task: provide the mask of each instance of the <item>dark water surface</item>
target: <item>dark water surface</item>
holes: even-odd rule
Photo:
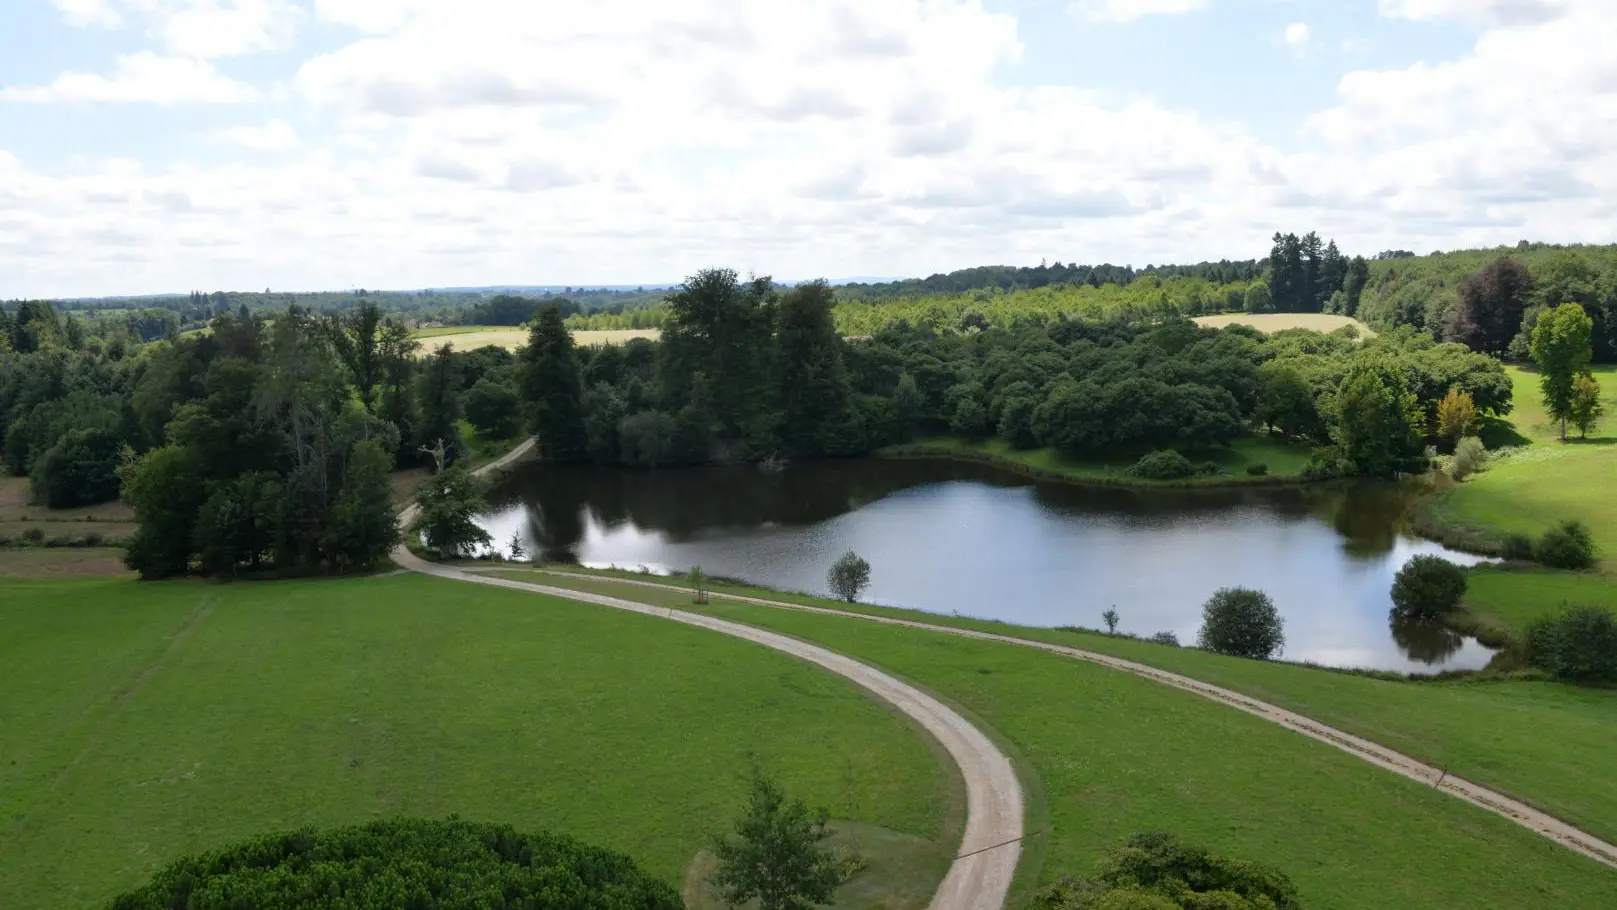
[[[1482,667],[1492,653],[1474,641],[1441,629],[1388,627],[1389,589],[1397,569],[1413,555],[1432,552],[1466,565],[1478,559],[1405,534],[1399,524],[1412,488],[1369,483],[1331,489],[1113,490],[1038,483],[986,466],[930,461],[867,460],[802,464],[772,475],[751,467],[639,471],[535,466],[516,473],[494,491],[484,523],[502,547],[519,531],[526,548],[552,561],[682,572],[690,567],[783,589],[824,593],[826,569],[850,548],[874,567],[866,601],[1041,626],[1102,626],[1102,612],[1116,608],[1121,630],[1141,635],[1173,630],[1184,643],[1194,642],[1204,601],[1219,587],[1239,585],[1267,591],[1287,621],[1285,659],[1415,672]]]

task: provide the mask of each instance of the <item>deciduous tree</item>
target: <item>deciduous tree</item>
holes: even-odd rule
[[[575,463],[585,461],[588,449],[588,438],[583,409],[583,376],[571,333],[567,329],[559,309],[553,305],[542,308],[529,333],[529,342],[520,355],[522,396],[540,456],[552,462]]]
[[[1567,425],[1573,413],[1574,381],[1583,372],[1592,359],[1591,343],[1592,321],[1580,306],[1574,303],[1565,303],[1540,315],[1533,332],[1531,353],[1540,371],[1543,403],[1551,418],[1561,422],[1560,437],[1563,441],[1567,438]]]
[[[1459,303],[1451,315],[1449,330],[1450,337],[1466,344],[1474,350],[1503,356],[1521,327],[1524,313],[1531,299],[1534,280],[1525,265],[1508,257],[1501,257],[1464,281],[1460,286]]]

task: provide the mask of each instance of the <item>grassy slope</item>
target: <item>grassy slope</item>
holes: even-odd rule
[[[1429,507],[1431,516],[1444,525],[1496,533],[1522,533],[1535,536],[1559,521],[1574,517],[1588,524],[1604,554],[1606,572],[1617,575],[1617,367],[1607,366],[1594,370],[1601,383],[1608,416],[1603,429],[1590,440],[1561,443],[1541,404],[1537,375],[1516,367],[1508,368],[1514,383],[1515,410],[1511,417],[1518,431],[1528,438],[1531,444],[1496,461],[1488,470],[1434,498]]]
[[[1175,648],[1103,635],[1034,628],[898,609],[838,604],[806,596],[720,585],[713,590],[983,630],[1112,654],[1244,692],[1388,746],[1527,801],[1607,839],[1617,839],[1617,780],[1610,775],[1611,744],[1617,741],[1617,692],[1583,689],[1544,682],[1398,682],[1367,678],[1293,665],[1236,659],[1191,648]],[[631,598],[666,597],[669,605],[688,602],[687,597],[601,582],[579,582],[545,574],[544,582],[601,590]]]
[[[742,804],[744,753],[754,749],[794,792],[841,815],[852,796],[857,818],[936,841],[959,799],[928,743],[912,727],[851,685],[816,668],[710,632],[556,600],[413,576],[232,586],[128,581],[0,584],[0,875],[0,908],[94,906],[174,857],[267,829],[361,821],[392,812],[496,819],[531,828],[552,828],[632,854],[651,872],[678,886],[688,863]]]
[[[925,440],[897,450],[930,452],[1003,462],[1031,469],[1035,472],[1052,474],[1083,481],[1149,486],[1154,484],[1126,473],[1137,459],[1130,458],[1099,462],[1072,462],[1050,449],[1016,450],[1005,440],[996,437],[979,442],[953,438],[937,438]],[[1309,449],[1254,435],[1236,440],[1229,449],[1196,455],[1195,461],[1209,460],[1218,463],[1227,473],[1210,477],[1171,482],[1165,485],[1215,485],[1223,483],[1252,481],[1245,471],[1249,465],[1261,463],[1267,465],[1269,478],[1298,477],[1309,460]]]
[[[804,638],[891,670],[954,701],[1007,737],[1040,776],[1050,822],[1042,880],[1089,870],[1102,851],[1136,830],[1173,830],[1221,851],[1271,862],[1294,876],[1311,908],[1459,908],[1501,906],[1526,908],[1595,905],[1608,898],[1617,874],[1509,823],[1253,717],[1143,679],[1030,649],[716,600],[709,611]],[[578,583],[647,602],[689,606],[689,596],[597,581]],[[1335,686],[1347,678],[1299,669]]]

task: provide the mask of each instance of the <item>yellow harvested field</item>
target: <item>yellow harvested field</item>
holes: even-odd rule
[[[455,350],[463,351],[492,346],[502,347],[514,351],[527,343],[527,333],[524,329],[502,328],[450,333],[435,332],[431,329],[417,334],[417,338],[422,344],[422,352],[426,353],[446,343],[452,344]],[[576,343],[585,346],[596,346],[606,344],[621,344],[630,340],[642,338],[656,340],[661,333],[655,329],[631,330],[582,331],[572,333]]]
[[[1377,333],[1358,320],[1346,316],[1308,313],[1275,313],[1271,314],[1228,314],[1198,317],[1193,320],[1201,326],[1220,328],[1235,324],[1249,325],[1265,333],[1272,333],[1288,329],[1305,329],[1323,332],[1331,332],[1352,324],[1359,332],[1361,337],[1374,337]]]

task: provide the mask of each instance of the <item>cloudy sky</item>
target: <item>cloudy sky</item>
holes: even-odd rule
[[[987,263],[1188,261],[1263,255],[1273,230],[1320,230],[1352,252],[1443,249],[1520,240],[1613,241],[1617,153],[1617,0],[0,0],[0,298],[211,290],[665,282],[713,264],[785,278],[918,275]]]

